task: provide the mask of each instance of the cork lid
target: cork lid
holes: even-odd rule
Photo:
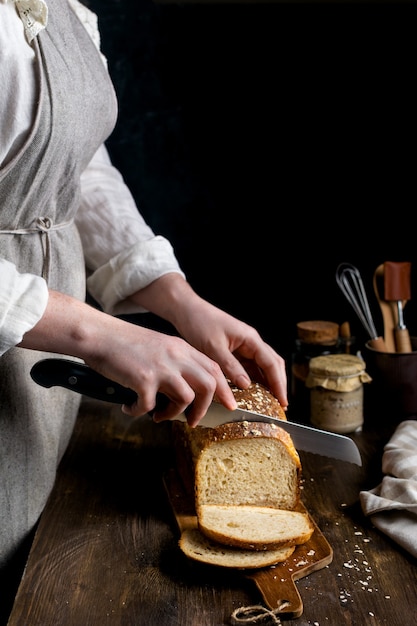
[[[314,344],[320,344],[331,345],[337,342],[339,334],[339,324],[330,321],[316,320],[312,321],[305,321],[297,323],[297,330],[298,338],[305,343]]]
[[[365,372],[365,363],[362,358],[349,354],[336,354],[332,355],[325,355],[312,358],[309,363],[309,373],[305,384],[308,388],[319,386],[338,391],[351,391],[359,386],[363,383],[370,382],[372,378]]]

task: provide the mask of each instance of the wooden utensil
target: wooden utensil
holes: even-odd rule
[[[394,336],[395,338],[396,352],[403,353],[412,352],[412,347],[408,330],[404,322],[403,313],[403,309],[406,303],[411,297],[410,277],[411,267],[411,262],[396,262],[386,261],[384,264],[384,299],[394,306],[393,315],[395,321]]]
[[[312,518],[315,529],[309,541],[297,547],[289,559],[270,567],[253,570],[235,570],[237,576],[244,576],[254,582],[268,608],[275,611],[280,607],[279,614],[287,619],[299,617],[303,611],[303,603],[296,586],[295,581],[325,567],[333,561],[333,550]],[[173,512],[180,533],[187,528],[197,528],[197,521],[193,499],[185,491],[176,470],[172,468],[164,477],[164,484]],[[304,506],[300,505],[301,510],[305,510]],[[204,567],[215,567],[209,564]]]
[[[380,264],[375,270],[373,278],[373,284],[374,290],[380,309],[382,315],[384,331],[383,332],[386,348],[386,352],[392,353],[396,352],[396,346],[394,330],[397,324],[396,311],[393,307],[393,303],[387,302],[384,295],[384,264]]]

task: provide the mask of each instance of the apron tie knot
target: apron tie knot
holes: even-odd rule
[[[63,229],[71,225],[74,220],[73,218],[67,221],[56,224],[54,224],[52,218],[41,216],[36,219],[34,226],[27,228],[8,229],[2,230],[0,228],[0,234],[17,235],[39,234],[41,238],[44,259],[42,272],[42,276],[47,282],[49,277],[50,264],[51,260],[50,239],[50,232]]]
[[[53,226],[53,222],[51,218],[47,217],[38,217],[36,221],[36,226],[39,231],[44,232],[48,232]]]

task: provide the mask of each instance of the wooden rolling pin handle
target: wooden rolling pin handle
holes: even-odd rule
[[[413,351],[409,334],[408,329],[399,329],[395,329],[395,333],[396,351],[399,353],[409,353]]]
[[[382,352],[388,352],[385,342],[382,336],[379,336],[369,341],[369,345],[375,350]]]

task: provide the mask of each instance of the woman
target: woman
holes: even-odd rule
[[[264,343],[256,330],[201,299],[187,282],[168,241],[152,232],[141,216],[119,173],[113,168],[103,143],[114,128],[117,112],[116,97],[99,46],[96,16],[74,0],[0,0],[0,175],[0,439],[0,570],[5,576],[37,521],[54,482],[56,469],[71,435],[81,398],[60,388],[42,389],[30,379],[30,369],[36,361],[52,353],[80,359],[104,375],[138,392],[138,401],[121,409],[133,418],[153,410],[157,391],[169,397],[169,404],[153,416],[156,421],[169,419],[189,408],[188,422],[196,426],[215,395],[229,409],[237,408],[225,376],[244,389],[250,382],[246,363],[266,382],[283,406],[287,406],[285,362],[270,346]],[[180,336],[169,336],[122,320],[116,315],[149,311],[172,323]],[[101,308],[85,304],[86,288]]]

